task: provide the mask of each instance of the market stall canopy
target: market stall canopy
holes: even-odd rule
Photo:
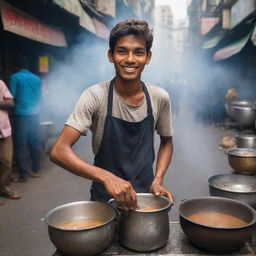
[[[1,1],[1,16],[4,30],[8,31],[27,38],[40,42],[56,46],[66,47],[67,45],[65,37],[63,33],[59,30],[42,22],[20,10],[11,6],[3,1]]]
[[[204,42],[202,46],[203,49],[209,49],[214,47],[218,45],[219,41],[220,42],[224,35],[224,33],[220,33],[216,35],[205,41]]]
[[[94,23],[92,19],[84,10],[79,1],[80,0],[53,0],[54,3],[64,9],[68,12],[78,17],[79,17],[79,22],[80,26],[84,27],[84,28],[93,33],[96,34],[96,29]]]
[[[251,36],[253,31],[254,27],[252,28],[250,25],[249,29],[245,27],[244,26],[244,31],[241,32],[244,32],[235,38],[230,42],[223,45],[220,49],[216,51],[213,57],[214,60],[217,61],[221,60],[226,59],[240,52],[247,43]]]

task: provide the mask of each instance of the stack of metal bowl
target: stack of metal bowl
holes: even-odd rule
[[[239,126],[250,126],[255,125],[256,115],[256,102],[251,100],[245,100],[243,101],[232,101],[226,102],[225,107],[227,113],[230,119],[235,120]]]

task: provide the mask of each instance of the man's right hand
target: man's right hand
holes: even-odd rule
[[[136,193],[131,184],[131,183],[125,180],[113,175],[113,176],[105,180],[103,184],[109,195],[111,195],[115,200],[118,206],[124,210],[124,211],[128,211],[131,207],[135,209],[137,204],[137,200]]]

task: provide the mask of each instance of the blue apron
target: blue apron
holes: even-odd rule
[[[99,150],[94,159],[94,165],[107,170],[111,172],[115,175],[130,182],[137,193],[149,192],[150,187],[153,180],[153,164],[155,156],[153,139],[154,127],[154,120],[150,98],[145,84],[142,81],[142,86],[146,97],[147,107],[147,114],[146,118],[139,122],[129,122],[112,116],[113,96],[113,80],[112,80],[109,87],[107,113],[104,128],[103,136]],[[102,184],[93,181],[91,188],[91,200],[106,202],[112,197],[107,192]]]

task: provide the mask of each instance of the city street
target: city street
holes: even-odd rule
[[[210,197],[208,179],[217,174],[235,173],[229,164],[226,149],[238,147],[228,152],[231,163],[239,174],[231,175],[236,181],[224,180],[219,189],[224,196],[229,197],[228,193],[235,194],[236,198],[254,207],[256,143],[256,0],[74,0],[70,1],[58,0],[0,0],[0,203],[0,256],[66,256],[60,254],[84,254],[82,247],[99,249],[107,240],[102,234],[112,229],[114,221],[103,225],[97,224],[88,232],[75,225],[75,235],[83,234],[77,245],[69,245],[76,239],[60,240],[66,247],[57,250],[50,240],[45,219],[50,210],[67,203],[90,200],[91,181],[76,175],[59,166],[63,166],[95,181],[104,183],[106,191],[96,183],[92,190],[94,201],[109,201],[109,194],[115,198],[121,209],[136,201],[131,199],[134,191],[147,191],[150,186],[153,192],[170,196],[168,190],[173,194],[174,204],[167,215],[168,206],[149,204],[147,200],[137,204],[135,214],[139,221],[129,221],[133,234],[126,234],[126,224],[116,225],[124,234],[116,232],[111,245],[101,255],[142,255],[203,256],[229,252],[234,256],[256,256],[256,232],[254,211],[238,202],[213,198],[199,199],[205,196]],[[64,225],[76,222],[88,222],[87,211],[85,216],[74,217],[59,221]],[[141,253],[127,249],[134,249],[123,242],[123,236],[131,239],[131,244],[142,243]],[[104,210],[97,210],[89,205],[93,215],[93,222],[100,221],[100,214],[106,218]],[[109,171],[100,170],[83,162],[73,154],[72,150],[92,166],[96,155],[95,165]],[[152,163],[155,171],[157,161],[157,172],[153,180]],[[189,227],[187,232],[183,226],[183,222]],[[162,240],[155,246],[155,238]],[[115,223],[119,224],[119,218],[118,214]],[[53,147],[60,133],[58,143]],[[221,208],[215,208],[213,201]],[[185,201],[192,198],[200,200]],[[142,231],[139,239],[138,230]],[[75,249],[80,252],[69,251]]]
[[[27,183],[11,184],[15,189],[22,193],[22,198],[16,201],[0,198],[5,204],[0,206],[0,230],[4,230],[4,236],[1,236],[0,243],[0,256],[53,256],[55,249],[48,237],[47,230],[47,226],[44,221],[45,216],[49,210],[57,206],[73,201],[88,200],[89,196],[89,181],[73,175],[57,166],[49,161],[48,157],[45,157],[44,167],[42,171],[42,178],[31,178]],[[212,126],[205,126],[199,123],[195,123],[192,117],[187,111],[183,111],[178,118],[174,118],[174,145],[175,149],[172,162],[165,179],[165,186],[174,193],[175,200],[175,204],[170,212],[170,221],[179,221],[179,217],[178,210],[181,200],[193,197],[204,196],[209,195],[207,181],[209,176],[219,173],[230,173],[231,169],[228,164],[227,157],[223,152],[219,150],[218,145],[223,136],[232,135],[235,131]],[[93,157],[90,148],[90,137],[84,137],[75,146],[77,152],[92,163]]]

